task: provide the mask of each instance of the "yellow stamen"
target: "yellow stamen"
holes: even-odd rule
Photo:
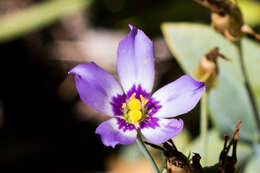
[[[123,103],[122,106],[123,110],[124,109],[127,107],[126,103]]]
[[[131,111],[132,110],[139,110],[137,111],[141,110],[141,104],[139,100],[137,99],[133,99],[129,102],[128,107]]]
[[[142,104],[143,105],[147,105],[145,104],[149,101],[147,100],[146,100],[141,94],[140,96]]]
[[[135,110],[131,111],[129,113],[130,118],[132,123],[134,124],[138,123],[141,118],[142,118],[142,114],[141,111]]]
[[[135,99],[136,93],[133,93],[130,98],[130,100],[131,100]]]

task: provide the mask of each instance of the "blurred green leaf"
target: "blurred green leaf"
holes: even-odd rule
[[[258,172],[260,169],[260,146],[259,144],[255,144],[252,157],[251,158],[247,164],[245,169],[245,173],[251,173]]]
[[[34,31],[53,23],[63,17],[83,9],[87,7],[91,2],[91,0],[48,0],[50,1],[43,2],[28,8],[6,16],[0,18],[0,42],[8,41],[8,40],[16,38]]]
[[[238,3],[238,4],[241,9],[245,23],[252,26],[255,26],[260,24],[260,3],[255,1],[249,0],[240,0]]]
[[[223,148],[224,142],[222,139],[221,140],[217,131],[211,131],[208,133],[208,137],[207,140],[209,145],[208,145],[205,150],[203,143],[203,140],[200,138],[199,137],[194,140],[193,142],[188,145],[185,151],[188,152],[196,153],[200,154],[201,158],[201,164],[203,164],[203,166],[210,166],[214,165],[219,162],[218,161],[220,153]],[[208,154],[207,155],[207,159],[205,159],[204,153]],[[211,145],[213,144],[209,141],[214,141],[214,145]]]
[[[186,128],[184,128],[181,133],[174,137],[172,139],[174,143],[178,149],[182,149],[184,146],[189,144],[191,140],[191,136],[189,132]]]
[[[248,96],[242,80],[242,76],[239,63],[238,51],[235,46],[221,35],[217,33],[210,27],[202,24],[180,23],[166,23],[162,25],[162,30],[167,43],[171,51],[184,70],[184,71],[193,76],[194,76],[194,71],[200,60],[204,55],[216,46],[220,48],[220,52],[233,61],[231,62],[227,62],[219,59],[219,79],[217,88],[212,89],[209,95],[209,109],[216,125],[217,125],[222,133],[227,133],[231,135],[238,120],[241,120],[243,124],[240,133],[241,139],[253,141],[258,140],[259,136],[256,128],[256,124],[254,119],[251,105],[249,103],[249,98]],[[243,44],[245,57],[249,72],[251,78],[253,83],[254,92],[257,94],[257,98],[260,99],[260,79],[258,76],[259,66],[256,65],[260,63],[260,47],[246,38],[242,43]],[[257,60],[257,55],[259,56]]]
[[[224,145],[224,140],[222,139],[217,131],[218,130],[210,130],[208,134],[208,145],[205,151],[205,147],[204,149],[203,146],[201,138],[196,138],[193,142],[186,146],[184,151],[187,153],[191,153],[190,152],[194,153],[198,153],[200,154],[202,158],[201,163],[204,163],[203,167],[204,166],[212,166],[218,163],[219,161],[219,157]],[[238,147],[237,149],[238,165],[246,161],[247,157],[248,158],[252,151],[251,152],[251,148],[248,144],[244,144],[239,142],[237,146]],[[202,160],[205,159],[205,158],[203,154],[204,152],[207,154],[207,158],[206,160]]]
[[[247,68],[249,79],[252,85],[254,93],[256,94],[257,104],[258,102],[258,106],[260,109],[260,77],[259,79],[260,69],[259,67],[260,63],[260,44],[249,40],[245,38],[243,46],[243,50],[245,58],[245,63],[248,68]]]
[[[122,146],[120,149],[120,150],[119,154],[121,158],[123,158],[128,161],[134,161],[141,158],[144,158],[143,154],[140,151],[137,145],[136,144],[132,144],[134,145]]]

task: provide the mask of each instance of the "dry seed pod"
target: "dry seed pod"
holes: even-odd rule
[[[217,82],[217,70],[218,72],[217,64],[215,62],[208,60],[206,56],[204,56],[201,60],[199,66],[195,69],[195,73],[196,79],[198,79],[200,81],[205,81],[206,87],[208,89],[216,86]]]
[[[257,40],[260,41],[260,35],[255,32],[252,28],[247,25],[243,25],[241,29],[243,33],[247,34],[253,37]]]
[[[219,158],[219,162],[212,166],[208,167],[202,167],[200,163],[201,158],[199,154],[195,153],[194,154],[191,160],[191,161],[182,153],[178,151],[172,140],[168,140],[167,142],[163,143],[163,146],[161,146],[149,143],[150,142],[144,142],[148,145],[156,149],[163,151],[164,154],[166,158],[166,165],[167,173],[235,173],[236,171],[235,167],[237,160],[237,145],[239,133],[240,127],[241,129],[242,122],[239,120],[236,126],[236,127],[235,131],[231,140],[230,141],[228,136],[225,136],[224,145],[223,149],[220,154]],[[230,157],[228,154],[231,148],[232,146],[232,154]]]
[[[201,157],[198,153],[194,153],[193,157],[192,158],[192,164],[191,164],[193,172],[196,173],[203,173],[204,172],[201,165],[200,164]]]
[[[166,167],[167,173],[193,173],[191,168],[189,159],[183,154],[177,150],[176,146],[175,145],[171,139],[164,143],[163,142],[163,147],[146,142],[145,143],[156,149],[162,150],[166,158]]]
[[[243,25],[243,20],[241,12],[239,8],[234,4],[230,3],[230,13],[214,13],[214,11],[211,15],[212,25],[216,31],[220,32],[221,33],[227,38],[232,41],[240,41],[244,34],[243,33],[241,30],[241,28]]]
[[[244,34],[241,29],[244,23],[243,20],[242,14],[238,6],[234,3],[229,0],[195,0],[195,1],[211,10],[211,14],[212,26],[213,26],[215,30],[221,33],[227,38],[232,41],[240,41]]]
[[[200,81],[205,81],[207,91],[208,90],[216,86],[217,84],[218,69],[217,58],[220,57],[225,60],[230,61],[230,60],[220,53],[218,48],[216,47],[204,56],[202,58],[200,62],[200,63],[195,70],[195,75],[197,80],[198,79]]]

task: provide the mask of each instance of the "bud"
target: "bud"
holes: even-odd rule
[[[231,60],[227,58],[222,54],[220,53],[218,48],[216,47],[214,48],[204,56],[202,58],[199,65],[196,67],[195,72],[195,76],[197,80],[201,81],[205,81],[206,89],[208,90],[211,88],[215,87],[217,84],[218,69],[217,58],[219,57],[225,60],[229,61]]]

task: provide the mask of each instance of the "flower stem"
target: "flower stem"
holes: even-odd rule
[[[254,115],[259,132],[260,132],[260,120],[258,110],[257,103],[253,93],[252,88],[249,81],[247,72],[246,71],[245,62],[244,62],[242,46],[241,41],[240,41],[236,43],[236,45],[239,51],[239,55],[240,65],[242,71],[242,75],[247,92],[249,96],[249,98],[254,114]]]
[[[144,143],[142,140],[140,132],[138,132],[137,137],[137,144],[140,150],[141,150],[145,157],[151,165],[154,172],[155,173],[160,173],[158,168],[150,153],[149,152]]]
[[[200,134],[203,139],[207,134],[207,125],[208,127],[207,123],[208,125],[207,120],[207,92],[205,92],[202,97],[201,100],[201,105],[200,120]]]
[[[207,92],[205,92],[202,97],[201,102],[200,120],[200,135],[204,151],[203,155],[202,160],[204,163],[204,165],[207,161],[207,145],[208,147],[207,132],[208,123],[207,114]]]

